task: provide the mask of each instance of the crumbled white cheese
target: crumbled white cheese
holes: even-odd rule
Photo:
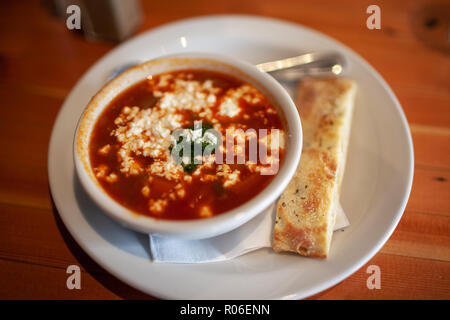
[[[223,178],[223,185],[225,188],[230,187],[234,185],[239,181],[240,171],[236,169],[232,170],[230,166],[226,164],[222,164],[224,165],[218,165],[217,168],[217,175]]]
[[[269,149],[272,150],[284,149],[285,147],[285,135],[283,130],[276,129],[272,129],[266,134],[260,135],[260,137],[258,141]]]
[[[166,199],[161,199],[153,200],[155,199],[150,199],[149,204],[149,209],[152,213],[156,214],[160,214],[164,211],[168,204],[168,200]]]
[[[224,116],[230,117],[234,117],[238,115],[241,111],[240,107],[238,105],[238,101],[229,97],[226,97],[220,105],[219,110],[219,115]]]
[[[202,206],[201,206],[199,210],[199,216],[203,218],[211,217],[213,214],[213,213],[210,207],[206,205]]]
[[[251,105],[255,105],[261,102],[264,98],[262,94],[256,89],[250,85],[244,84],[237,88],[232,89],[228,90],[223,98],[221,103],[219,107],[219,115],[228,117],[232,118],[236,116],[241,112],[241,108],[239,106],[239,99],[242,99]]]
[[[108,144],[104,146],[98,150],[98,153],[102,155],[107,155],[109,152],[111,148],[110,144]]]
[[[118,179],[118,175],[115,173],[113,172],[109,174],[105,179],[108,183],[113,183],[117,181]]]
[[[104,178],[106,175],[109,169],[107,165],[102,164],[95,168],[94,167],[94,172],[97,178]]]
[[[145,197],[149,197],[150,193],[150,189],[148,185],[145,185],[141,190],[142,195]]]

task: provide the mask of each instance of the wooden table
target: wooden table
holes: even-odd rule
[[[445,21],[420,16],[426,6],[435,5],[440,1],[331,1],[260,0],[206,1],[199,0],[183,1],[167,0],[163,1],[142,1],[147,16],[140,32],[168,22],[197,15],[225,13],[244,13],[275,17],[302,24],[323,32],[349,46],[370,62],[390,84],[402,104],[411,127],[415,151],[415,173],[412,193],[404,215],[394,233],[379,253],[357,272],[339,284],[310,298],[318,299],[450,299],[450,55],[448,49],[435,49],[414,34],[414,28],[423,30],[426,39],[434,36]],[[69,91],[84,72],[98,59],[113,48],[115,44],[86,41],[81,35],[67,30],[64,22],[50,16],[37,1],[0,1],[0,277],[0,298],[81,299],[108,299],[151,298],[116,279],[100,267],[83,252],[68,233],[52,204],[49,192],[47,172],[47,149],[52,126],[59,109]],[[82,290],[68,290],[66,286],[66,267],[72,264],[80,265],[82,272]],[[374,2],[381,7],[381,30],[367,30],[366,25],[366,8]],[[373,264],[380,266],[382,273],[380,290],[367,290],[367,266]],[[449,6],[431,10],[432,14],[448,14]]]

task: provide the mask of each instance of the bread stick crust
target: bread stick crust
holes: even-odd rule
[[[298,88],[297,106],[301,117],[304,130],[304,146],[299,165],[293,178],[277,203],[277,214],[273,234],[273,251],[278,252],[286,251],[295,252],[304,256],[323,258],[328,256],[335,219],[337,205],[343,173],[353,110],[353,102],[356,88],[356,84],[351,80],[339,78],[332,79],[307,79],[301,82]]]

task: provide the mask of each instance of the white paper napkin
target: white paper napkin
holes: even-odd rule
[[[272,246],[272,231],[276,214],[275,205],[273,204],[267,209],[240,227],[227,233],[212,238],[199,240],[184,240],[166,236],[154,235],[149,235],[151,255],[154,262],[161,263],[199,263],[214,262],[228,260],[258,249]],[[336,216],[335,231],[347,227],[349,222],[340,204]]]

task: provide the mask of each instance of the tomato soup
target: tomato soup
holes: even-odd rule
[[[262,191],[276,175],[283,158],[286,134],[281,115],[267,97],[253,86],[229,75],[205,70],[183,70],[151,76],[126,90],[113,99],[98,118],[92,133],[89,146],[90,160],[95,176],[105,191],[120,204],[139,214],[162,219],[186,220],[212,217],[238,207]],[[202,153],[188,152],[195,150]]]

